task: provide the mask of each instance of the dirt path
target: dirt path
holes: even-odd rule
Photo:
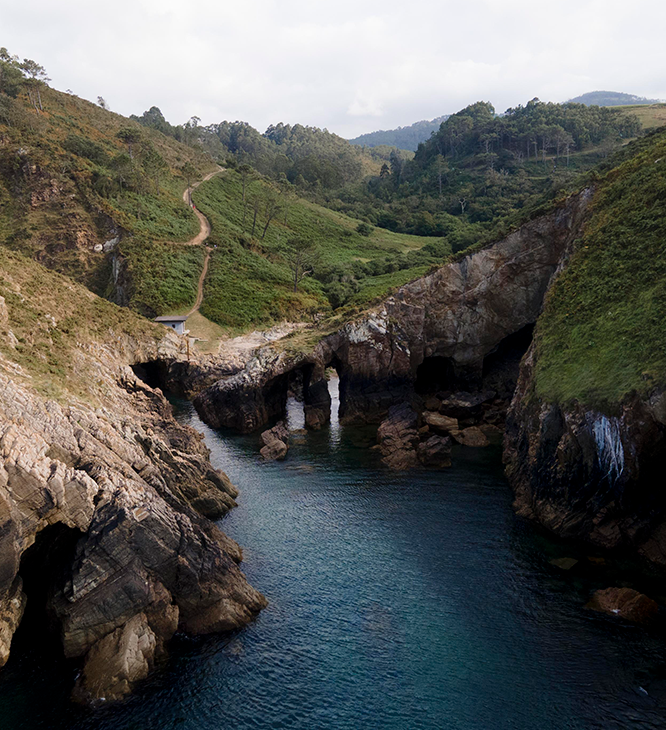
[[[182,245],[199,245],[203,244],[210,234],[211,230],[210,224],[208,220],[198,209],[194,208],[193,211],[199,220],[200,226],[200,232],[194,237]],[[186,189],[183,194],[183,200],[187,205],[191,205],[191,193],[201,184],[216,175],[224,171],[224,168],[219,167],[218,169],[208,174],[201,180]]]
[[[198,284],[198,289],[197,298],[193,308],[188,313],[188,317],[199,310],[203,300],[203,289],[204,283],[208,270],[211,251],[209,247],[205,247],[206,255],[201,275]]]

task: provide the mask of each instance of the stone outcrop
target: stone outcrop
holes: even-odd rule
[[[614,587],[596,591],[585,608],[606,613],[636,623],[650,623],[658,616],[659,610],[657,603],[645,595],[633,589],[626,587]]]
[[[267,461],[276,460],[283,460],[287,455],[289,448],[289,433],[284,422],[280,421],[277,425],[261,434],[264,445],[260,451],[262,458]]]
[[[46,582],[48,620],[58,627],[66,656],[80,658],[84,668],[75,694],[87,700],[120,698],[151,669],[176,629],[195,634],[236,629],[247,623],[266,603],[265,598],[248,584],[238,567],[241,549],[211,522],[235,505],[237,491],[225,474],[212,468],[200,434],[176,422],[164,396],[135,376],[131,364],[176,357],[180,342],[173,334],[136,340],[115,332],[109,341],[82,343],[72,355],[71,370],[86,393],[62,391],[57,400],[41,393],[30,374],[7,355],[0,354],[0,666],[8,659],[11,639],[25,608],[33,599],[27,581],[30,559],[37,550],[53,554],[54,565],[30,579]],[[0,306],[0,335],[11,342],[12,310],[6,318]],[[56,548],[60,541],[71,545],[71,551],[61,554]]]
[[[453,391],[468,390],[468,398],[477,399],[486,378],[497,391],[488,367],[507,341],[534,324],[541,311],[544,295],[553,277],[567,255],[585,217],[591,191],[585,190],[552,212],[527,223],[506,238],[465,257],[403,287],[362,318],[321,339],[310,351],[272,346],[260,348],[242,368],[201,389],[194,401],[201,418],[214,427],[229,426],[245,432],[255,430],[284,413],[290,376],[296,371],[302,372],[306,425],[317,429],[330,418],[330,401],[325,380],[325,368],[334,365],[340,378],[340,417],[343,422],[381,422],[391,406],[408,400],[426,371],[446,381],[446,386]],[[512,376],[502,371],[507,359],[498,358],[498,388],[509,382]],[[477,412],[483,408],[484,394],[481,401],[466,405],[467,411]],[[509,398],[514,384],[509,383],[500,397]],[[517,364],[526,344],[511,366],[517,375]],[[206,378],[196,376],[201,386]]]
[[[391,468],[401,470],[412,468],[418,465],[417,447],[419,442],[418,415],[409,404],[400,404],[390,408],[386,419],[380,424],[377,434],[377,438],[383,463]]]
[[[518,385],[507,419],[504,455],[507,474],[515,492],[515,505],[519,514],[537,521],[550,530],[562,536],[582,539],[604,548],[621,548],[637,551],[650,560],[666,565],[666,495],[654,485],[661,483],[666,447],[666,415],[662,406],[666,397],[660,390],[644,401],[634,396],[621,403],[613,415],[585,408],[576,402],[565,406],[541,401],[534,392],[534,376],[535,352],[533,347],[523,361]]]
[[[377,432],[377,440],[383,463],[392,469],[401,470],[422,466],[436,468],[451,467],[451,441],[449,437],[430,433],[428,426],[420,427],[420,416],[408,402],[390,407],[387,417],[380,425]]]

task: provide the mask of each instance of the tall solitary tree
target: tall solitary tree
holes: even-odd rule
[[[293,290],[295,294],[298,290],[298,286],[303,279],[312,274],[319,257],[316,245],[311,239],[300,237],[296,237],[289,240],[282,254],[292,272],[293,280]]]

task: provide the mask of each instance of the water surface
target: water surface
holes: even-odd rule
[[[67,700],[75,667],[21,638],[21,648],[0,674],[0,727],[4,730],[43,728],[75,730],[170,729],[186,730],[253,729],[428,730],[662,728],[666,723],[666,639],[660,634],[584,610],[590,591],[623,579],[615,567],[596,566],[586,560],[587,552],[547,538],[512,513],[510,492],[502,473],[498,449],[458,449],[452,469],[440,472],[416,471],[396,475],[382,469],[368,448],[373,433],[341,429],[337,423],[318,433],[297,436],[286,462],[265,464],[258,459],[258,437],[215,432],[200,422],[189,403],[175,402],[179,418],[205,432],[214,465],[225,470],[241,490],[238,507],[220,522],[223,529],[244,547],[243,572],[271,603],[252,625],[230,636],[174,640],[170,660],[124,704],[92,711],[71,707]],[[566,574],[548,561],[567,555],[582,559],[578,567]],[[294,406],[291,420],[301,418]]]

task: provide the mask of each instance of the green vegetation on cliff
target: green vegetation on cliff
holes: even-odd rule
[[[183,144],[155,130],[149,129],[80,98],[51,89],[42,78],[32,78],[3,48],[0,54],[0,246],[23,253],[80,282],[96,292],[134,306],[136,299],[124,297],[123,292],[140,292],[137,308],[150,316],[162,312],[161,306],[185,306],[194,302],[199,271],[192,271],[191,281],[181,286],[178,282],[188,268],[193,254],[184,247],[170,249],[168,257],[154,255],[152,268],[145,263],[155,242],[186,241],[198,232],[199,223],[182,199],[187,173],[194,180],[215,166],[204,150]],[[169,281],[177,285],[166,299],[159,293],[151,299],[144,294],[150,283],[149,279],[130,281],[130,274],[148,273],[166,289]],[[115,268],[110,262],[116,256]]]
[[[127,309],[111,303],[93,294],[82,286],[19,253],[5,250],[0,261],[0,295],[4,300],[0,305],[0,356],[22,368],[15,372],[10,370],[14,376],[27,378],[38,390],[52,397],[58,397],[66,391],[88,398],[97,386],[94,372],[88,370],[88,361],[80,357],[81,350],[91,347],[95,342],[118,347],[123,337],[157,341],[165,334],[162,328],[149,322]]]
[[[317,311],[339,306],[360,295],[367,287],[372,296],[385,293],[392,287],[418,276],[427,266],[442,260],[451,250],[441,239],[412,236],[360,225],[358,221],[297,197],[292,187],[284,181],[279,187],[254,173],[231,170],[201,185],[193,195],[195,203],[211,222],[212,232],[207,244],[214,247],[201,310],[205,316],[221,325],[240,328],[254,324],[266,324],[279,319],[310,315]],[[296,240],[311,241],[315,254],[312,264],[312,275],[302,280],[294,293],[294,272],[289,260],[289,252]],[[414,272],[413,267],[419,263],[422,268]],[[400,271],[403,277],[390,277]]]
[[[666,385],[666,131],[658,131],[624,149],[618,163],[598,181],[589,220],[566,269],[558,278],[549,294],[536,330],[537,360],[535,376],[537,394],[546,400],[563,403],[577,400],[585,405],[610,408],[632,392],[647,395],[654,387]]]

